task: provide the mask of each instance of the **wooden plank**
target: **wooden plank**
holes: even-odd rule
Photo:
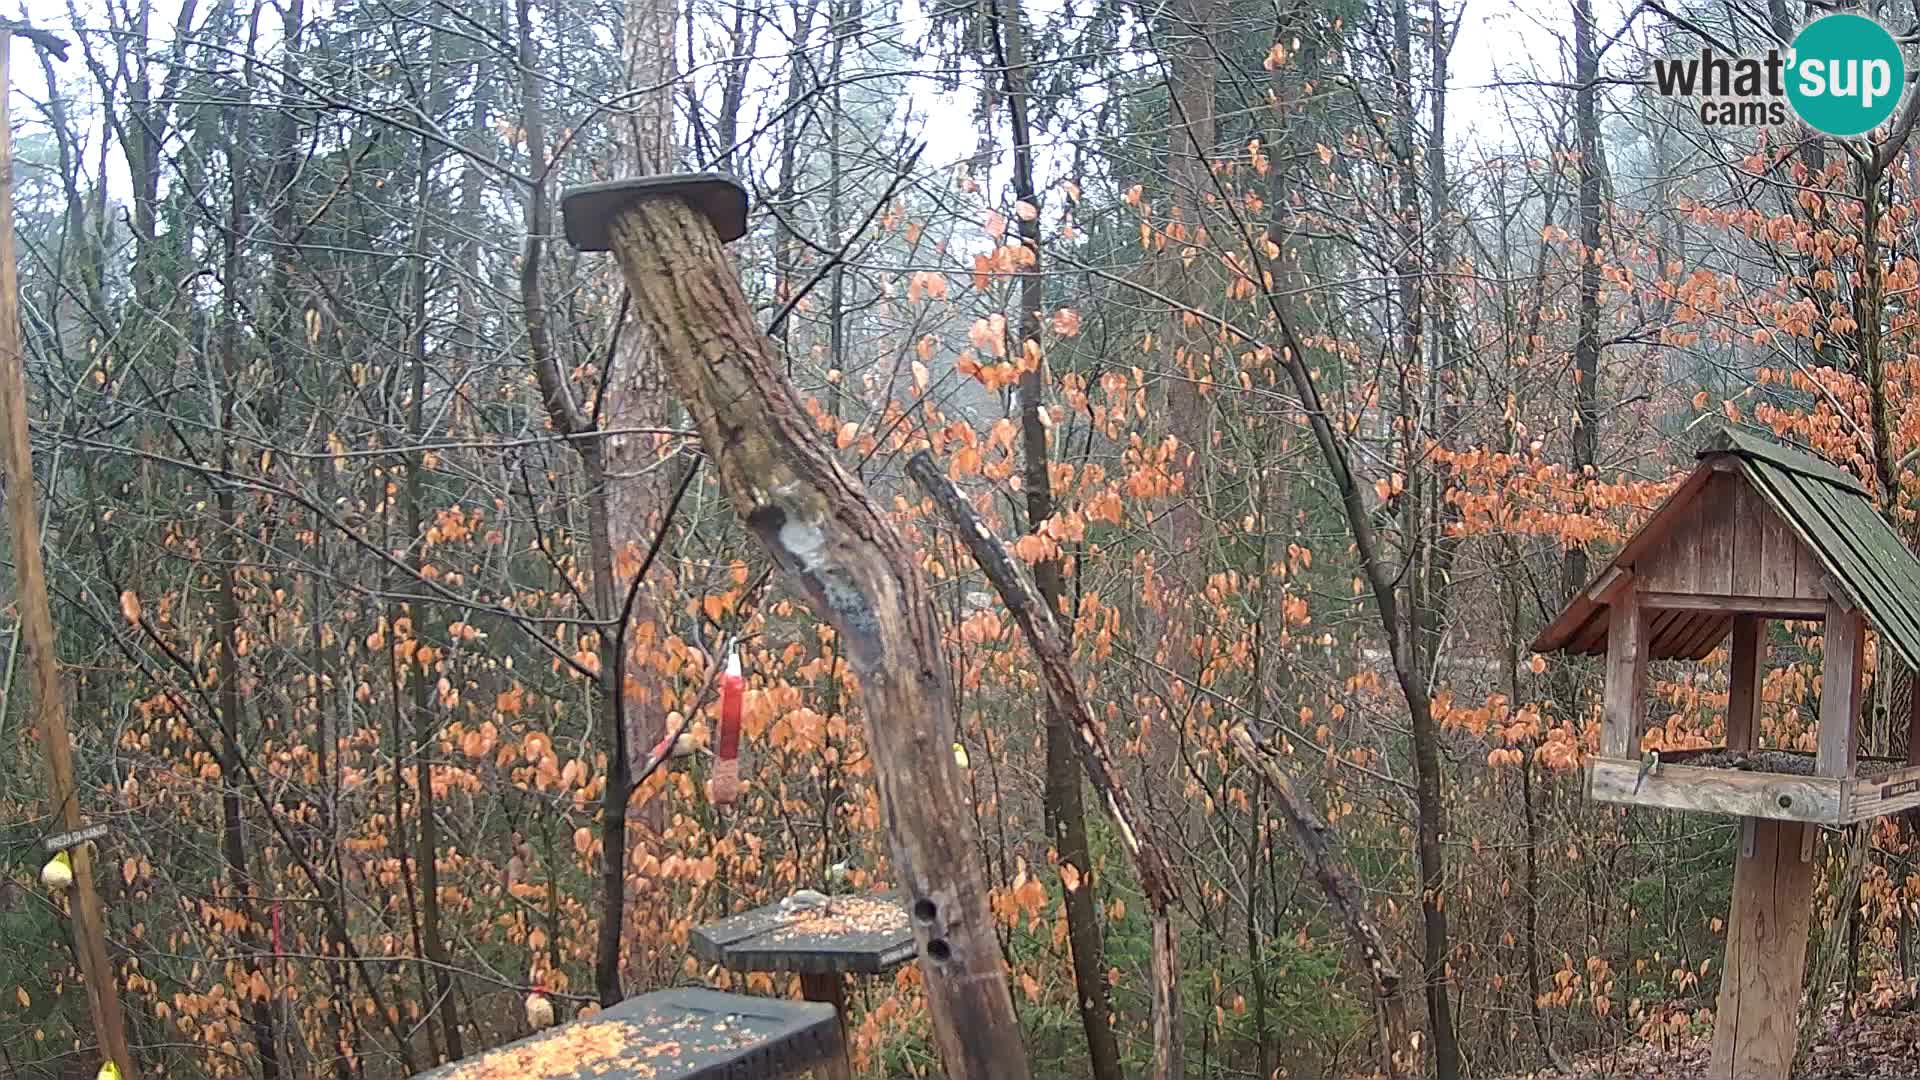
[[[1696,550],[1690,559],[1694,569],[1693,592],[1704,594],[1725,594],[1732,591],[1732,567],[1738,556],[1740,539],[1736,530],[1735,486],[1745,482],[1733,476],[1717,474],[1699,496],[1699,519],[1695,535]]]
[[[1734,572],[1734,592],[1787,599],[1822,600],[1817,580],[1798,581],[1798,571],[1802,564],[1818,568],[1818,561],[1795,534],[1791,525],[1768,499],[1744,478],[1735,490],[1734,513],[1745,538]]]
[[[1592,798],[1599,801],[1726,815],[1836,825],[1843,824],[1842,797],[1845,782],[1834,778],[1813,777],[1667,764],[1640,777],[1641,762],[1633,758],[1594,758],[1589,767],[1589,787]]]
[[[1759,727],[1759,713],[1766,667],[1767,644],[1765,620],[1751,614],[1735,618],[1730,669],[1729,702],[1726,717],[1726,747],[1736,750],[1749,750],[1754,747]]]
[[[1606,568],[1586,590],[1587,598],[1597,604],[1610,604],[1617,592],[1631,584],[1632,576],[1630,571],[1618,565],[1613,565]]]
[[[1675,654],[1683,658],[1701,660],[1711,653],[1732,629],[1733,617],[1729,615],[1702,613],[1696,616],[1697,624],[1692,635]]]
[[[1639,586],[1643,591],[1692,593],[1704,591],[1698,582],[1703,544],[1703,504],[1707,485],[1702,485],[1669,526],[1661,543],[1642,552],[1633,565]]]
[[[1873,778],[1855,778],[1849,782],[1849,795],[1844,806],[1849,822],[1862,822],[1877,817],[1892,815],[1920,806],[1920,765]]]
[[[1825,615],[1825,599],[1804,599],[1796,597],[1773,597],[1756,594],[1690,594],[1650,590],[1640,593],[1643,607],[1664,610],[1704,611],[1726,614],[1756,614],[1775,618],[1820,619]]]
[[[1604,651],[1609,621],[1605,609],[1594,609],[1587,621],[1575,634],[1566,648],[1570,651],[1587,655],[1596,655]]]
[[[1679,632],[1682,622],[1689,617],[1689,613],[1678,611],[1649,611],[1642,607],[1646,628],[1643,639],[1648,659],[1669,658],[1672,654],[1670,649],[1674,635]],[[1662,651],[1663,646],[1667,648],[1667,652]]]
[[[1797,494],[1789,474],[1778,475],[1756,473],[1748,475],[1752,481],[1750,489],[1773,510],[1778,524],[1785,527],[1798,546],[1794,550],[1793,595],[1803,597],[1817,595],[1824,598],[1827,591],[1823,563],[1811,546],[1814,541],[1801,522],[1816,520],[1818,513]],[[1779,479],[1777,486],[1767,481]]]
[[[1813,826],[1795,822],[1762,821],[1755,824],[1753,853],[1737,856],[1723,972],[1708,1076],[1716,1080],[1788,1080],[1794,1053],[1802,977],[1811,912],[1813,865],[1799,858],[1804,836]]]
[[[1791,596],[1791,586],[1784,592],[1773,587],[1767,572],[1770,546],[1767,525],[1777,516],[1753,491],[1743,475],[1738,475],[1730,483],[1730,513],[1733,520],[1738,549],[1731,570],[1729,590],[1731,594]]]
[[[1649,660],[1677,658],[1683,654],[1684,647],[1698,629],[1698,623],[1710,617],[1701,613],[1682,611],[1655,612],[1643,609],[1647,622],[1647,656]]]
[[[1857,746],[1856,723],[1861,694],[1865,624],[1863,614],[1830,600],[1824,631],[1821,694],[1815,774],[1826,778],[1852,775]]]
[[[1636,752],[1645,688],[1648,642],[1646,612],[1639,606],[1635,587],[1630,586],[1617,595],[1609,609],[1610,625],[1608,638],[1601,751],[1602,756],[1620,758],[1632,756]]]
[[[1703,466],[1697,468],[1682,481],[1634,536],[1630,538],[1614,561],[1615,565],[1631,567],[1638,576],[1641,572],[1641,563],[1654,564],[1647,557],[1660,551],[1667,545],[1671,536],[1693,513],[1695,499],[1717,474],[1710,466]]]
[[[1565,650],[1592,655],[1598,652],[1603,642],[1607,624],[1604,609],[1614,594],[1632,583],[1632,573],[1620,564],[1617,556],[1615,562],[1603,570],[1588,587],[1574,597],[1552,622],[1537,635],[1531,647],[1537,651],[1546,652]]]

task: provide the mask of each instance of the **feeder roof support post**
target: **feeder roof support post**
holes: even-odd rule
[[[1614,589],[1609,609],[1604,695],[1604,709],[1600,751],[1602,757],[1621,759],[1634,756],[1637,751],[1639,719],[1643,709],[1648,647],[1646,611],[1640,606],[1636,583],[1629,580]]]
[[[1760,615],[1740,614],[1734,619],[1730,673],[1729,700],[1725,721],[1726,745],[1730,750],[1752,750],[1757,737],[1759,712],[1766,669],[1767,644],[1765,619]]]
[[[1865,620],[1860,611],[1829,595],[1825,620],[1817,751],[1815,773],[1820,777],[1843,777],[1853,775],[1857,748],[1857,726],[1862,689],[1865,629]]]

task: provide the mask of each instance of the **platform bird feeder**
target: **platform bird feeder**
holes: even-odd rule
[[[1813,892],[1812,854],[1819,827],[1842,827],[1920,806],[1920,695],[1907,702],[1910,754],[1905,762],[1863,761],[1858,752],[1864,645],[1869,627],[1877,632],[1882,658],[1892,651],[1920,671],[1920,563],[1887,525],[1859,480],[1806,451],[1729,427],[1699,453],[1700,464],[1602,571],[1537,638],[1534,649],[1605,656],[1604,714],[1598,755],[1587,766],[1587,794],[1598,801],[1738,817],[1742,824],[1709,1076],[1718,1080],[1786,1080],[1792,1065]],[[1731,673],[1724,746],[1668,753],[1646,740],[1646,673],[1649,660],[1703,659],[1731,635]],[[1761,747],[1757,721],[1767,660],[1768,619],[1825,623],[1816,752]]]

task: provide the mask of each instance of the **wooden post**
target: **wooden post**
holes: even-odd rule
[[[745,192],[732,180],[708,176],[658,178],[576,189],[563,202],[567,235],[582,250],[613,250],[633,298],[633,310],[657,340],[665,373],[698,427],[703,447],[736,513],[822,620],[832,625],[859,681],[879,793],[896,872],[907,897],[936,1042],[951,1080],[1024,1080],[1031,1075],[982,872],[979,841],[962,776],[951,752],[955,728],[940,631],[917,558],[856,479],[841,466],[793,389],[756,320],[722,245],[745,229]]]
[[[1765,619],[1754,615],[1740,615],[1735,618],[1732,636],[1729,701],[1725,722],[1726,745],[1729,750],[1752,750],[1758,738],[1758,718],[1766,666]]]
[[[1644,705],[1648,643],[1645,610],[1640,606],[1636,582],[1628,582],[1617,590],[1609,606],[1609,631],[1607,641],[1603,723],[1600,746],[1601,757],[1620,759],[1638,755],[1639,721]]]
[[[1909,682],[1907,764],[1920,764],[1920,668],[1909,667]]]
[[[1737,855],[1725,959],[1714,1032],[1709,1080],[1787,1080],[1794,1055],[1803,971],[1810,922],[1814,866],[1801,858],[1803,834],[1818,827],[1804,823],[1753,819],[1754,851]]]
[[[1815,775],[1826,777],[1853,776],[1857,741],[1857,725],[1862,688],[1865,622],[1861,613],[1840,600],[1830,598],[1827,603],[1822,664],[1822,684]]]
[[[0,26],[0,408],[5,424],[4,472],[22,632],[32,661],[32,682],[39,740],[45,755],[49,798],[64,831],[76,831],[84,826],[74,772],[72,752],[39,534],[29,436],[29,411],[18,309],[18,283],[14,240],[9,95],[11,32]],[[114,1062],[126,1080],[135,1075],[105,936],[103,908],[93,882],[90,845],[82,842],[69,850],[73,866],[72,905],[76,950],[85,984],[95,1031],[105,1056]]]
[[[847,1001],[845,989],[845,976],[839,972],[827,973],[802,972],[800,976],[802,995],[806,1000],[830,1004],[836,1010],[841,1038],[841,1055],[815,1070],[816,1080],[852,1080],[854,1074],[850,1062],[850,1047],[847,1023]]]

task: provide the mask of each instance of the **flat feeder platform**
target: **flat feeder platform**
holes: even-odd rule
[[[839,1021],[830,1005],[746,996],[689,987],[659,991],[626,1000],[591,1017],[569,1021],[550,1030],[418,1075],[414,1080],[760,1080],[791,1075],[838,1059],[842,1051]]]

